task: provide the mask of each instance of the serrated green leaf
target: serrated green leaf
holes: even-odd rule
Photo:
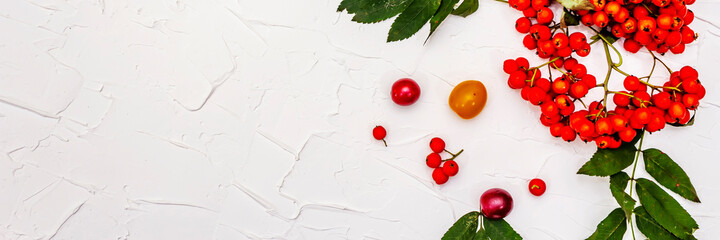
[[[576,11],[579,10],[592,10],[595,8],[594,7],[590,1],[591,0],[557,0],[557,2],[558,2],[566,8],[572,10]]]
[[[637,192],[640,202],[645,208],[650,216],[661,226],[677,237],[684,239],[691,235],[698,227],[697,223],[681,205],[666,192],[656,184],[648,179],[641,178],[636,180]]]
[[[442,0],[441,4],[434,16],[430,19],[430,27],[431,25],[430,33],[428,37],[429,38],[437,28],[447,17],[453,10],[454,6],[460,0]]]
[[[636,202],[629,194],[624,191],[626,189],[628,182],[630,178],[626,173],[622,171],[611,176],[610,181],[610,189],[613,196],[621,207],[625,214],[626,218],[630,218],[634,207]]]
[[[501,219],[494,220],[486,218],[484,218],[483,222],[483,226],[486,231],[487,235],[490,239],[497,240],[522,240],[522,238],[505,220]]]
[[[571,13],[567,8],[563,8],[563,12],[564,11],[562,20],[566,27],[567,26],[576,26],[580,24],[580,17],[577,16]]]
[[[487,235],[486,231],[482,228],[480,228],[478,232],[475,235],[473,239],[474,240],[490,240],[490,239]]]
[[[413,35],[424,26],[436,12],[440,6],[441,0],[416,0],[411,3],[395,20],[391,27],[387,40],[387,42],[391,42],[406,39]]]
[[[586,240],[622,240],[622,237],[627,229],[625,213],[621,208],[617,208],[610,213],[606,218],[599,223],[595,232]]]
[[[647,237],[654,240],[681,240],[678,238],[671,233],[666,230],[655,221],[647,212],[641,205],[634,210],[637,228]]]
[[[474,211],[466,214],[458,219],[447,231],[442,238],[442,240],[472,240],[475,235],[477,229],[479,224],[478,224],[480,213],[476,211]]]
[[[452,12],[453,15],[457,15],[459,16],[466,17],[472,14],[478,10],[479,6],[479,1],[477,0],[463,0],[463,2],[453,11]]]
[[[634,160],[634,155],[637,150],[633,145],[626,145],[615,149],[598,149],[589,161],[581,167],[577,173],[592,176],[609,176],[619,172],[631,165]]]
[[[700,203],[700,201],[696,191],[685,171],[666,154],[657,149],[651,148],[643,151],[643,155],[646,171],[659,183],[663,186],[672,191],[689,200]]]
[[[356,22],[365,23],[374,23],[382,21],[397,15],[407,8],[413,0],[343,0],[338,7],[338,11],[347,10],[348,13],[355,14],[352,20]]]

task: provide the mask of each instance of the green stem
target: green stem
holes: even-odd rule
[[[613,45],[613,44],[608,41],[610,40],[608,40],[600,34],[600,32],[591,27],[589,28],[592,29],[600,39],[602,39],[606,46],[605,46],[607,49],[607,45],[612,48],[617,55],[619,59],[619,62],[617,63],[613,63],[611,64],[615,67],[618,67],[622,65],[623,61],[622,55],[620,53]],[[622,73],[623,72],[618,69],[617,70]],[[610,52],[608,51],[606,50],[606,52]]]
[[[531,71],[533,69],[538,69],[547,65],[554,62],[562,57],[557,57],[555,58],[554,58],[551,60],[536,67],[532,68],[531,67]]]
[[[648,79],[648,83],[651,77],[654,72],[655,66],[656,68],[657,58],[654,57],[654,54],[653,56],[653,64],[650,72],[648,76],[639,78],[640,79]]]
[[[609,92],[608,91],[608,84],[613,68],[614,65],[611,58],[607,42],[603,42],[603,44],[604,50],[606,54],[606,58],[608,66],[608,70],[603,84],[604,91],[603,104],[603,108],[607,108],[607,97]]]
[[[442,150],[450,154],[451,156],[452,154],[452,157],[448,159],[442,160],[442,162],[453,160],[461,154],[464,150],[465,149],[461,149],[458,153],[454,154],[446,149]]]
[[[508,1],[504,0],[494,0],[498,2],[509,3]]]
[[[642,148],[644,137],[644,132],[645,134],[644,128],[641,134],[642,134],[639,141],[639,145],[637,150],[634,162],[633,170],[632,171],[630,180],[633,181],[635,181],[635,175],[637,167],[639,161],[639,156],[642,150]],[[630,189],[629,193],[631,197],[632,196],[633,188],[633,184],[630,185]]]
[[[648,49],[648,50],[655,60],[659,61],[667,70],[668,72],[672,74],[673,72],[663,61],[656,56],[653,52]]]

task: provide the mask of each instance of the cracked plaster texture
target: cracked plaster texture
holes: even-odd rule
[[[608,190],[608,179],[575,175],[576,170],[594,153],[593,144],[568,143],[552,138],[538,120],[539,110],[523,101],[517,92],[506,86],[501,60],[524,55],[535,65],[543,62],[520,45],[522,37],[512,26],[519,13],[498,2],[482,1],[478,12],[466,18],[450,16],[426,44],[427,25],[418,35],[398,43],[384,43],[391,21],[368,25],[351,22],[352,15],[335,12],[339,0],[275,1],[220,0],[9,0],[0,2],[0,146],[5,154],[0,154],[0,239],[439,239],[456,218],[478,208],[478,198],[486,188],[501,187],[514,194],[515,208],[507,219],[526,239],[581,239],[590,235],[599,221],[617,206]],[[692,25],[701,37],[682,54],[662,57],[674,69],[690,64],[698,69],[708,92],[699,109],[694,127],[668,128],[645,139],[645,145],[665,150],[690,174],[703,204],[679,201],[699,221],[698,239],[720,239],[720,188],[714,185],[720,151],[720,67],[720,0],[699,0],[691,8],[698,18]],[[447,96],[454,85],[466,79],[482,80],[490,95],[484,112],[472,120],[461,120],[446,106]],[[434,185],[424,161],[432,136],[444,137],[450,149],[466,149],[459,159],[460,173],[443,186]],[[392,104],[388,92],[394,79],[411,76],[421,84],[422,96],[416,104],[405,108]],[[635,73],[648,73],[650,58],[646,51],[631,55],[621,50],[625,58],[624,70]],[[599,77],[607,66],[597,45],[589,57],[581,60]],[[534,197],[526,191],[528,179],[545,178],[549,189],[543,197]],[[371,138],[370,129],[379,123],[388,129],[388,148]],[[658,71],[653,81],[665,79],[669,74]],[[611,87],[620,87],[619,77],[613,76]]]

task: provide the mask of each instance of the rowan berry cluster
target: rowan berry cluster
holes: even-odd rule
[[[455,176],[459,172],[459,167],[457,163],[454,159],[461,154],[465,150],[460,150],[457,154],[453,154],[445,149],[445,143],[443,139],[436,137],[430,140],[429,146],[432,151],[426,158],[426,165],[429,167],[434,169],[432,173],[432,178],[437,184],[441,185],[447,182],[451,176]],[[440,155],[443,151],[448,153],[452,155],[452,157],[448,159],[443,160]]]
[[[578,138],[586,142],[594,141],[599,148],[618,148],[624,142],[631,142],[640,131],[654,132],[663,129],[666,124],[681,125],[687,124],[694,115],[689,112],[696,109],[706,90],[698,79],[698,72],[688,65],[674,72],[651,52],[663,54],[669,50],[678,54],[684,51],[685,45],[695,40],[697,35],[686,25],[694,20],[694,14],[685,6],[693,2],[679,0],[665,1],[619,0],[607,2],[600,0],[591,1],[596,10],[565,12],[580,17],[582,23],[597,33],[590,44],[582,32],[571,33],[566,25],[554,23],[554,13],[548,8],[550,0],[509,0],[510,6],[523,12],[524,17],[519,18],[514,25],[517,31],[524,34],[523,45],[530,50],[535,50],[539,58],[550,59],[547,63],[531,68],[527,59],[521,57],[504,61],[503,69],[508,75],[508,85],[514,89],[521,89],[522,98],[541,108],[540,123],[550,128],[551,135],[570,142]],[[644,46],[653,57],[653,68],[648,76],[639,78],[624,72],[618,68],[622,63],[622,57],[609,40],[612,36],[602,34],[608,29],[617,38],[624,38],[626,50],[634,53]],[[572,56],[585,57],[591,52],[591,43],[602,41],[608,61],[608,72],[604,82],[598,84],[596,77],[588,72],[586,66]],[[654,85],[649,82],[658,61],[671,73],[670,79],[661,86]],[[610,91],[607,87],[612,70],[625,75],[624,86],[626,91]],[[582,100],[594,87],[602,87],[605,92],[603,99],[586,105]],[[549,74],[551,67],[563,74],[552,80],[542,77],[541,68],[547,65]],[[620,59],[618,63],[612,61],[608,48],[614,49]],[[607,106],[610,93],[615,106],[612,110]],[[586,109],[575,109],[578,100],[582,106]]]
[[[686,6],[693,4],[696,0],[606,0],[592,0],[595,10],[576,11],[585,26],[596,26],[602,29],[607,27],[616,38],[625,38],[624,48],[630,52],[637,53],[644,45],[648,50],[663,54],[669,51],[677,55],[684,52],[686,44],[693,42],[697,37],[696,33],[688,26],[694,19],[694,13]]]

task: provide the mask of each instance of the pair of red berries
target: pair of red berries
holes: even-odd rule
[[[429,167],[434,169],[432,173],[432,177],[435,182],[439,185],[446,183],[449,179],[449,177],[454,176],[458,173],[459,169],[458,163],[453,160],[465,150],[461,150],[457,154],[453,154],[445,149],[445,143],[443,139],[436,137],[431,139],[429,145],[432,152],[426,158],[426,165]],[[443,151],[448,153],[452,155],[452,157],[448,159],[443,160],[440,155]]]

